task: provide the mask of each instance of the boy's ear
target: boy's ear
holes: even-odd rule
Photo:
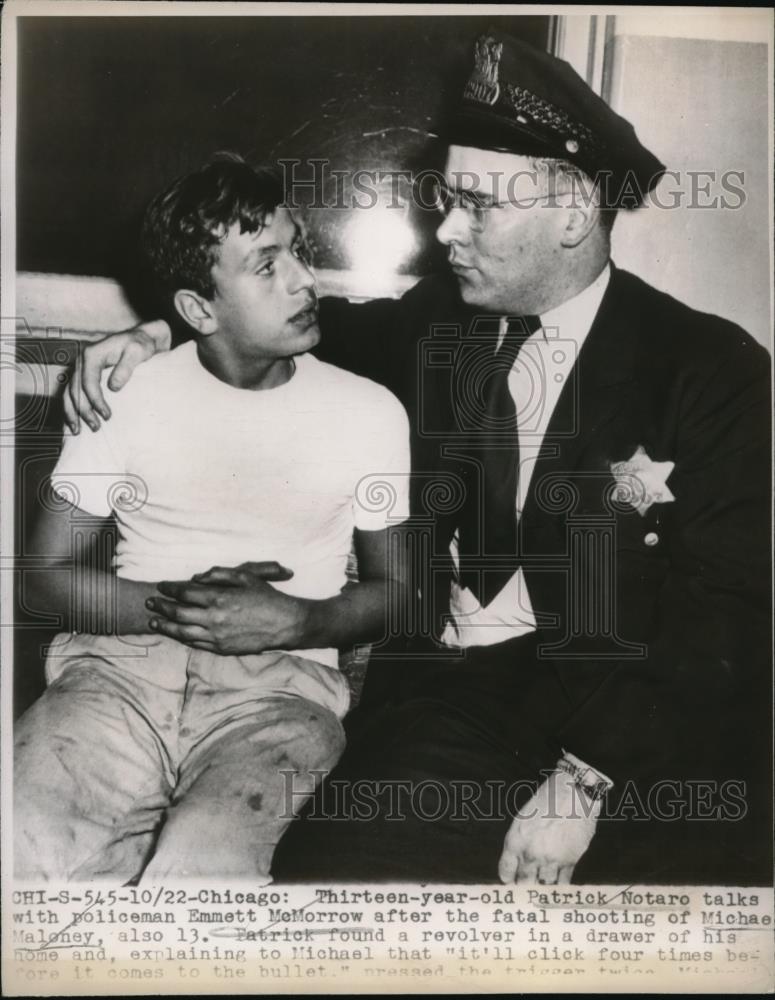
[[[200,294],[192,290],[183,289],[176,291],[174,298],[175,309],[188,325],[201,335],[207,336],[217,332],[217,322],[212,309],[212,303]]]

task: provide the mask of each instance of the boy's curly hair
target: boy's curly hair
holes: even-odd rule
[[[268,168],[254,168],[235,154],[219,154],[199,170],[179,178],[152,200],[145,213],[141,238],[144,253],[161,288],[168,296],[180,289],[190,289],[211,300],[216,291],[212,274],[218,248],[233,225],[238,223],[242,232],[259,232],[268,217],[284,200],[283,182],[278,172]]]

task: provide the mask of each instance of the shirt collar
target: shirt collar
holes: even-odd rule
[[[583,343],[591,328],[610,280],[611,270],[610,262],[607,262],[605,267],[594,281],[574,297],[540,316],[542,330],[537,334],[546,337],[546,330],[556,331],[564,339],[573,339],[579,346]]]
[[[609,261],[595,280],[578,294],[540,316],[541,327],[532,334],[529,340],[547,339],[546,331],[551,331],[565,339],[573,340],[580,347],[590,330],[610,280],[611,266]],[[498,347],[503,342],[508,324],[508,316],[501,317],[498,341]]]

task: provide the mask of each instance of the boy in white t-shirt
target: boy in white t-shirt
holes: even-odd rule
[[[299,228],[287,208],[279,179],[229,157],[177,181],[148,207],[143,240],[155,273],[196,338],[145,366],[114,403],[113,418],[96,432],[67,437],[31,545],[41,564],[26,596],[30,605],[60,615],[67,630],[58,636],[46,660],[47,691],[17,723],[15,762],[15,876],[24,879],[239,877],[268,880],[273,849],[306,790],[335,764],[344,746],[341,719],[350,703],[346,681],[337,668],[337,648],[378,636],[385,625],[387,587],[404,587],[402,571],[388,559],[388,532],[408,516],[408,423],[400,403],[381,386],[316,360],[308,352],[319,340],[315,286]],[[218,579],[214,564],[242,567],[253,586],[266,588],[263,652],[240,655],[216,655],[211,641],[185,630],[186,645],[172,637],[186,626],[152,616],[172,604],[155,589],[163,580]],[[354,532],[360,583],[348,585],[345,572]],[[97,568],[116,537],[113,573]]]

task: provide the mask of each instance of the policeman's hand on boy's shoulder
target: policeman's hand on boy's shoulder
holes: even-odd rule
[[[63,396],[65,420],[71,432],[76,435],[80,432],[82,420],[93,432],[100,427],[100,419],[109,420],[111,412],[103,391],[102,380],[103,370],[113,368],[107,382],[108,388],[113,391],[118,391],[129,381],[135,368],[159,351],[168,350],[171,343],[171,333],[168,324],[161,320],[141,324],[129,331],[108,336],[97,342],[84,345],[79,354]]]

